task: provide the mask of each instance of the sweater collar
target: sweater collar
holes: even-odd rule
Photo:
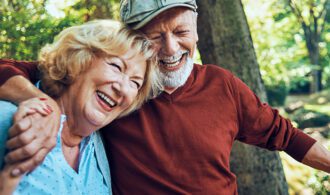
[[[193,70],[191,72],[187,80],[184,85],[176,89],[173,93],[169,94],[165,92],[162,92],[159,97],[161,99],[167,101],[172,102],[179,98],[187,89],[189,89],[195,79],[196,72],[197,70],[196,66],[199,66],[196,64],[194,64]]]

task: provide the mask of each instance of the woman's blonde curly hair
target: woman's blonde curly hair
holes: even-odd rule
[[[131,106],[120,115],[124,116],[138,108],[149,98],[158,94],[160,87],[156,67],[156,56],[152,48],[150,43],[145,36],[135,31],[126,28],[119,22],[111,20],[96,20],[77,26],[69,27],[61,32],[56,38],[54,42],[43,47],[39,56],[39,68],[42,74],[41,79],[42,89],[50,96],[54,98],[60,97],[63,93],[76,79],[81,73],[91,68],[92,62],[97,58],[104,58],[112,56],[119,56],[131,51],[135,51],[133,55],[142,54],[147,60],[147,65],[144,82],[135,99]]]

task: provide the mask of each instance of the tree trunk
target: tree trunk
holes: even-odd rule
[[[315,93],[321,91],[322,89],[322,70],[321,70],[319,65],[315,65],[315,70],[312,70],[312,76],[313,80],[311,84],[311,88],[310,89],[311,93]]]
[[[239,0],[198,0],[198,11],[199,15],[198,19],[199,49],[203,63],[216,64],[230,70],[244,81],[263,101],[267,100],[265,91],[261,77],[249,29],[241,1]],[[240,195],[261,194],[273,195],[282,194],[288,194],[288,187],[285,179],[281,161],[277,152],[272,152],[236,142],[233,147],[231,159],[231,169],[237,175],[238,191]]]
[[[308,9],[309,14],[306,19],[303,13],[302,9],[304,3],[299,5],[296,1],[291,0],[287,0],[288,5],[289,5],[292,12],[297,18],[298,21],[301,25],[304,33],[305,41],[310,61],[313,67],[311,74],[312,78],[310,89],[311,94],[322,90],[322,67],[319,60],[320,56],[319,43],[320,43],[325,24],[329,17],[329,0],[324,1],[323,3],[319,1],[314,0],[305,2],[308,7],[309,11]],[[322,4],[323,9],[318,9],[317,7]]]
[[[320,35],[316,33],[310,38],[311,40],[311,47],[308,47],[308,51],[311,64],[315,67],[314,68],[312,71],[312,77],[313,79],[311,85],[311,90],[310,88],[311,93],[315,93],[321,91],[322,89],[322,72],[321,67],[319,63],[319,55],[320,57],[319,48],[319,40]]]

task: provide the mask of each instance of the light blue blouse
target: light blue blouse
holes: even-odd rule
[[[76,195],[99,194],[111,194],[111,186],[109,165],[106,156],[103,144],[99,133],[96,132],[83,139],[80,145],[80,151],[78,172],[71,168],[65,159],[62,151],[61,138],[62,127],[66,117],[62,114],[61,119],[61,125],[57,137],[57,142],[55,147],[46,157],[42,164],[35,169],[34,171],[24,176],[17,187],[14,193],[15,195],[22,194],[31,194],[35,195],[44,194],[49,194]],[[0,167],[2,166],[5,153],[5,142],[7,138],[7,133],[11,123],[13,114],[17,107],[8,102],[0,101]]]

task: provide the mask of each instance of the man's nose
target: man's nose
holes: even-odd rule
[[[167,35],[165,35],[163,39],[163,46],[161,52],[162,50],[162,55],[171,56],[175,55],[178,51],[180,47],[180,46],[176,37],[171,34]]]

